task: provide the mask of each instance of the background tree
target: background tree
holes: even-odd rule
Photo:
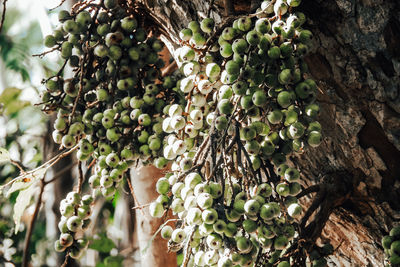
[[[304,1],[299,9],[309,18],[307,25],[314,33],[313,48],[306,60],[313,78],[317,81],[319,88],[318,100],[321,104],[321,112],[318,119],[323,126],[324,140],[320,148],[307,150],[302,154],[293,156],[290,160],[301,168],[303,186],[310,189],[303,194],[315,195],[304,200],[304,204],[310,207],[303,221],[307,238],[320,241],[331,240],[336,252],[329,259],[330,265],[371,266],[383,266],[383,249],[379,240],[399,221],[399,185],[397,181],[400,171],[397,161],[400,157],[399,129],[400,71],[398,48],[400,43],[397,33],[400,29],[399,14],[399,3],[395,1]],[[147,22],[152,24],[155,31],[160,33],[172,54],[179,43],[178,32],[192,20],[200,20],[209,14],[218,23],[224,22],[233,16],[253,10],[258,6],[260,1],[160,1],[143,0],[139,2],[144,13],[153,17]],[[156,180],[140,184],[133,179],[135,190],[143,192],[154,191],[149,185]],[[157,225],[150,230],[149,237],[157,230]],[[137,216],[142,212],[138,209]]]

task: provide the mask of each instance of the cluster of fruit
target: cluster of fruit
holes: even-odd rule
[[[42,96],[44,105],[43,110],[49,113],[53,111],[57,111],[57,118],[54,123],[53,140],[63,148],[78,148],[77,157],[80,161],[96,162],[93,173],[89,180],[90,187],[106,197],[113,196],[129,168],[135,161],[150,162],[161,168],[166,166],[168,160],[162,157],[164,133],[162,129],[162,112],[167,103],[174,100],[180,94],[173,90],[176,84],[175,77],[169,76],[161,77],[161,69],[165,64],[159,54],[164,45],[160,40],[145,31],[141,15],[132,7],[119,5],[116,0],[105,0],[98,4],[85,5],[84,3],[71,11],[60,11],[58,17],[61,24],[52,35],[46,36],[44,42],[47,47],[60,51],[65,63],[58,73],[46,80],[46,90]],[[61,204],[62,216],[69,217],[72,208],[76,214],[70,219],[77,222],[81,219],[80,210],[84,207],[90,209],[87,205],[77,208],[67,201]],[[58,251],[70,246],[70,233],[62,232],[61,239],[55,243]],[[67,63],[71,67],[72,78],[63,78],[63,72]],[[71,192],[74,196],[79,197],[76,192]],[[78,222],[77,229],[83,223]],[[73,249],[69,249],[71,256]]]
[[[186,76],[176,86],[185,94],[186,106],[172,105],[164,109],[163,131],[167,133],[164,157],[173,161],[170,173],[158,180],[156,189],[160,196],[148,207],[152,216],[161,218],[169,209],[180,218],[174,229],[168,224],[161,229],[162,237],[168,239],[170,251],[185,248],[185,256],[188,266],[276,266],[290,266],[291,259],[284,253],[291,243],[296,242],[297,232],[297,221],[303,210],[296,197],[301,190],[299,171],[285,161],[292,152],[302,152],[306,144],[315,147],[321,143],[321,125],[315,120],[320,108],[316,101],[317,85],[307,74],[307,65],[303,59],[311,41],[312,33],[300,27],[305,23],[305,14],[298,12],[292,13],[292,8],[299,5],[301,1],[263,1],[258,13],[240,17],[232,23],[218,30],[214,30],[214,21],[209,17],[199,22],[193,21],[179,33],[183,44],[174,54],[181,72]],[[315,259],[315,266],[324,266],[324,258]],[[217,43],[211,42],[220,33]]]
[[[93,197],[89,195],[85,195],[81,197],[79,193],[71,192],[67,194],[66,198],[61,201],[60,206],[60,212],[62,216],[58,226],[61,233],[60,238],[55,243],[55,249],[57,252],[61,252],[69,248],[69,255],[73,258],[79,258],[86,249],[88,245],[88,240],[82,237],[82,230],[86,230],[90,226],[91,222],[90,216],[91,214],[91,205],[93,201]]]
[[[383,237],[382,240],[382,245],[384,249],[385,253],[388,258],[389,264],[390,262],[389,266],[400,266],[400,226],[399,226],[392,228],[389,234],[389,235]]]

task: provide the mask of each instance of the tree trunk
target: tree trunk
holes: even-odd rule
[[[175,253],[167,253],[167,241],[161,238],[160,234],[157,234],[153,241],[152,239],[156,232],[162,224],[164,220],[152,218],[147,207],[136,209],[136,213],[135,232],[137,236],[137,241],[141,256],[139,260],[142,263],[137,266],[176,266],[176,257]],[[155,185],[159,178],[163,177],[166,172],[151,166],[143,166],[132,171],[132,181],[134,192],[136,199],[136,206],[145,205],[155,200],[159,196],[155,189]]]
[[[299,9],[309,18],[306,27],[314,32],[314,46],[307,59],[311,75],[318,83],[320,90],[318,97],[321,107],[321,112],[318,118],[323,127],[324,141],[317,149],[308,148],[304,154],[295,155],[291,159],[303,172],[302,182],[305,187],[320,183],[323,177],[329,177],[334,179],[330,185],[326,204],[333,213],[326,213],[323,205],[319,205],[320,209],[315,217],[324,214],[326,220],[315,220],[321,224],[314,234],[322,231],[322,241],[329,237],[334,247],[338,247],[334,255],[329,258],[330,266],[383,266],[384,255],[380,240],[400,219],[400,188],[400,184],[397,180],[400,176],[400,99],[400,24],[399,20],[400,4],[397,0],[359,0],[351,1],[339,0],[331,1],[313,0],[303,2]],[[178,44],[177,32],[192,20],[199,20],[209,14],[219,23],[225,13],[222,1],[205,0],[181,1],[141,0],[159,26],[171,50]],[[238,1],[234,1],[236,11],[250,10],[252,1]],[[304,205],[310,205],[312,199],[306,199]]]

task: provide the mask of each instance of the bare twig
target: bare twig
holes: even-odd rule
[[[190,242],[194,235],[196,228],[196,226],[194,226],[187,241],[185,248],[184,257],[182,265],[182,267],[186,267],[190,259]]]
[[[3,7],[1,20],[0,25],[0,32],[1,34],[3,28],[6,12],[6,4],[7,0],[3,0]]]
[[[34,54],[31,56],[36,57],[43,58],[45,55],[57,50],[62,46],[58,45],[56,46],[51,49],[46,51],[39,54]]]
[[[298,199],[302,197],[311,193],[318,192],[320,189],[320,185],[318,184],[316,185],[314,185],[310,186],[302,191],[297,195],[296,196],[297,200]]]
[[[138,209],[142,209],[150,205],[152,203],[147,203],[149,204],[145,204],[140,206],[136,206],[132,208],[133,210]]]
[[[66,1],[67,0],[61,0],[61,1],[57,6],[50,9],[48,10],[51,11],[52,11],[57,8],[62,6]]]
[[[17,161],[13,160],[10,160],[11,164],[15,165],[20,171],[21,174],[24,174],[25,172],[24,168],[23,168],[21,163]]]
[[[29,253],[29,245],[33,231],[34,225],[38,215],[42,201],[42,196],[44,191],[45,185],[45,184],[42,178],[40,186],[40,191],[38,199],[36,203],[35,209],[26,234],[24,246],[23,257],[22,266],[24,267],[28,267]]]
[[[67,252],[65,256],[65,258],[63,264],[62,263],[61,267],[66,267],[68,263],[69,257],[69,253]]]
[[[61,170],[57,172],[57,173],[53,175],[53,178],[47,181],[44,181],[44,182],[46,185],[53,182],[61,177],[62,177],[62,175],[73,167],[76,163],[74,162],[65,167]]]
[[[79,177],[78,184],[77,192],[80,193],[81,193],[83,181],[84,181],[84,177],[82,167],[82,163],[83,162],[79,161],[78,166]]]
[[[137,205],[137,206],[141,206],[140,202],[138,200],[135,195],[131,180],[131,177],[129,171],[127,173],[127,180],[126,178],[130,191],[130,192],[134,200]],[[145,217],[145,215],[143,209],[140,209],[141,212],[144,217]]]

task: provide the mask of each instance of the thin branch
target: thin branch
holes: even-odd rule
[[[53,178],[47,181],[44,181],[44,182],[46,185],[53,182],[61,177],[62,177],[63,174],[72,168],[75,164],[75,162],[72,163],[65,167],[61,170],[59,171],[55,174],[54,174]]]
[[[84,177],[82,167],[82,163],[83,162],[79,161],[78,166],[79,178],[78,183],[78,187],[77,191],[80,195],[82,189],[82,185],[84,180]]]
[[[56,46],[51,49],[46,51],[39,54],[34,54],[31,56],[36,57],[43,58],[45,55],[57,50],[62,46],[58,45]]]
[[[42,196],[44,191],[45,185],[45,184],[42,178],[40,186],[40,191],[38,199],[36,203],[35,209],[26,234],[24,246],[23,257],[22,266],[24,267],[28,267],[29,261],[28,263],[29,257],[29,245],[33,231],[34,225],[38,215],[42,201]]]
[[[131,177],[129,171],[127,173],[127,180],[126,178],[130,191],[130,192],[135,202],[138,206],[141,206],[140,202],[138,200],[135,195],[131,180]],[[143,209],[140,209],[141,212],[144,217],[145,217],[145,215]]]
[[[61,0],[61,2],[55,7],[49,9],[49,11],[52,11],[59,7],[60,7],[67,1],[65,0]]]
[[[0,25],[0,32],[1,34],[3,28],[6,12],[6,4],[7,0],[3,0],[3,7],[1,20]]]
[[[151,203],[147,203],[149,204],[145,204],[140,206],[136,206],[130,209],[134,210],[138,209],[142,209],[149,206]]]
[[[312,193],[320,191],[320,186],[318,183],[317,185],[313,185],[309,187],[308,187],[302,191],[297,195],[296,196],[297,200],[298,199],[302,197],[311,193]]]
[[[24,174],[25,172],[24,168],[23,168],[21,163],[17,161],[13,160],[10,160],[10,163],[14,165],[19,169],[21,174]]]
[[[8,186],[19,180],[20,180],[27,176],[25,175],[33,174],[37,171],[44,168],[50,168],[63,158],[75,151],[79,146],[79,144],[62,153],[57,155],[48,161],[44,163],[38,167],[32,170],[20,175],[17,177],[13,179],[4,185],[0,186],[0,188],[3,188]]]
[[[190,235],[188,239],[185,247],[184,258],[182,265],[182,267],[186,267],[190,259],[190,242],[194,235],[196,228],[196,226],[195,225],[191,231]]]
[[[63,264],[62,263],[61,267],[66,267],[68,263],[69,257],[69,253],[67,252],[65,256],[65,258]]]

